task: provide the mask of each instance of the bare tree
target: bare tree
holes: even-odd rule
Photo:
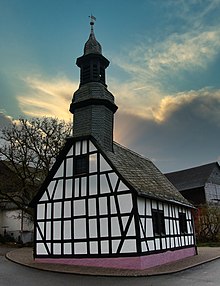
[[[8,128],[3,129],[0,138],[3,143],[1,144],[0,149],[1,164],[8,169],[0,180],[0,200],[10,202],[26,213],[32,214],[32,210],[28,206],[28,205],[48,173],[58,154],[65,142],[66,137],[69,136],[71,129],[71,124],[54,118],[48,118],[46,117],[41,119],[35,118],[29,120],[21,118],[16,122],[11,124]]]
[[[211,204],[206,204],[199,207],[198,212],[196,223],[196,228],[197,238],[199,242],[215,242],[220,241],[220,205],[216,203],[214,204],[215,203]]]

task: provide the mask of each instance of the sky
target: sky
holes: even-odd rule
[[[24,118],[50,116],[69,121],[73,119],[69,109],[73,94],[79,87],[79,69],[74,62],[83,54],[83,47],[90,34],[89,15],[93,14],[96,18],[95,31],[96,38],[102,46],[103,55],[111,62],[106,72],[108,88],[114,95],[118,109],[115,115],[114,140],[151,160],[163,172],[171,172],[220,160],[220,0],[115,0],[36,0],[0,0],[0,129],[20,117]]]

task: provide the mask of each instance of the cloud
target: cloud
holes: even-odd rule
[[[204,1],[198,0],[167,0],[165,4],[166,5],[170,8],[174,8],[175,10],[175,16],[172,12],[170,15],[170,18],[182,19],[187,28],[196,29],[200,27],[204,24],[204,23],[208,18],[208,22],[214,21],[218,22],[218,17],[213,17],[213,13],[215,13],[215,11],[219,10],[219,6],[220,2],[219,0],[202,0]]]
[[[115,140],[152,159],[161,170],[169,171],[217,160],[220,156],[219,146],[220,138],[220,117],[219,113],[220,105],[220,91],[217,86],[209,87],[209,81],[197,87],[194,83],[195,77],[203,71],[208,73],[210,65],[219,57],[220,43],[220,26],[211,17],[220,2],[219,0],[201,0],[183,1],[168,0],[163,1],[163,5],[174,5],[170,18],[171,30],[167,29],[159,32],[147,39],[143,37],[141,42],[137,43],[133,42],[125,47],[121,54],[111,55],[110,59],[117,72],[127,75],[125,80],[120,80],[116,73],[109,75],[109,88],[115,96],[116,103],[119,107],[115,120]],[[68,120],[72,118],[68,110],[72,92],[78,89],[78,83],[70,82],[67,78],[43,79],[41,77],[31,76],[23,80],[30,91],[20,94],[18,98],[20,107],[25,114],[31,116],[55,116]],[[172,25],[175,20],[181,21],[182,26],[178,25]],[[178,80],[182,82],[181,89],[177,85]],[[175,9],[176,15],[172,14]],[[187,86],[190,81],[190,88]]]
[[[189,10],[198,6],[197,10],[193,12],[200,21],[200,26],[196,29],[181,29],[174,33],[168,32],[162,37],[148,39],[138,43],[134,43],[124,48],[123,54],[110,56],[113,65],[128,76],[130,80],[119,81],[116,74],[109,76],[109,83],[110,89],[115,96],[120,111],[147,119],[154,120],[160,122],[165,119],[173,110],[175,111],[180,102],[186,100],[190,100],[193,95],[198,96],[202,94],[200,90],[196,91],[196,89],[190,93],[187,86],[181,88],[181,94],[176,82],[184,82],[189,72],[194,73],[209,69],[209,64],[213,62],[219,53],[220,47],[220,28],[218,25],[208,26],[204,26],[202,22],[205,16],[209,15],[218,5],[219,0],[211,1],[207,0],[204,5],[199,0],[188,1],[177,1],[170,0],[162,5],[175,6],[178,16],[181,10],[186,23],[191,23]],[[78,82],[72,82],[65,77],[59,77],[52,79],[45,79],[33,75],[24,79],[28,92],[18,95],[19,106],[24,113],[29,116],[57,116],[64,119],[70,120],[72,115],[68,112],[72,92],[78,88]],[[191,83],[191,90],[193,87],[193,77],[192,75]],[[208,88],[205,85],[202,89]]]
[[[69,105],[71,101],[72,97],[72,92],[78,88],[76,83],[72,82],[65,77],[46,80],[38,76],[30,76],[23,79],[26,87],[26,92],[17,96],[17,99],[19,103],[19,106],[24,114],[29,116],[38,117],[48,116],[51,117],[57,117],[69,121],[72,117],[69,111]]]
[[[0,129],[2,129],[6,127],[10,126],[10,125],[12,122],[12,118],[9,116],[5,114],[7,113],[3,110],[1,111],[0,109]]]
[[[206,90],[214,92],[205,85],[198,90],[189,91],[186,83],[184,91],[184,81],[190,83],[192,89],[194,82],[194,77],[197,73],[201,73],[202,70],[208,72],[209,65],[214,62],[219,53],[220,47],[220,27],[217,26],[213,27],[208,27],[204,30],[189,31],[182,33],[170,34],[165,40],[158,42],[143,42],[138,45],[129,48],[122,55],[113,57],[113,64],[129,75],[129,81],[120,82],[114,78],[110,78],[110,83],[111,89],[116,96],[116,100],[121,110],[130,114],[134,114],[146,119],[151,119],[157,122],[164,120],[173,110],[175,111],[180,103],[186,101],[190,101],[195,97],[203,96]],[[182,85],[182,92],[180,92],[177,84],[178,80]],[[215,96],[218,96],[219,91],[215,91]]]
[[[6,114],[5,110],[0,110],[0,146],[4,145],[5,144],[5,140],[1,138],[2,134],[2,129],[10,127],[11,124],[13,120],[10,116],[6,115]],[[1,161],[4,157],[0,155],[0,159]]]
[[[210,88],[206,88],[199,90],[193,90],[188,92],[184,92],[178,93],[174,96],[167,96],[162,99],[159,105],[159,108],[154,111],[153,114],[155,121],[160,122],[167,120],[174,113],[180,111],[182,107],[188,105],[188,106],[193,105],[195,109],[192,111],[197,114],[203,118],[214,121],[218,123],[220,119],[219,109],[220,105],[220,90],[214,90]]]
[[[123,112],[131,114],[137,115],[144,118],[152,118],[153,116],[152,111],[152,107],[157,106],[159,102],[164,95],[156,85],[154,86],[150,84],[144,86],[140,86],[140,83],[135,81],[125,82],[120,82],[115,79],[110,79],[110,88],[111,92],[115,95],[116,103],[119,107],[119,112]]]
[[[152,119],[143,118],[130,114],[121,112],[117,116],[115,138],[120,143],[153,160],[159,169],[165,172],[186,168],[210,162],[217,161],[220,157],[220,150],[219,146],[220,138],[220,116],[219,112],[220,106],[220,91],[201,90],[199,95],[193,91],[186,94],[182,94],[174,100],[170,97],[164,105],[163,114],[166,118],[159,122]],[[168,117],[165,113],[169,113]]]
[[[166,39],[161,42],[155,42],[147,45],[142,43],[130,49],[124,54],[128,56],[113,57],[113,63],[119,66],[122,70],[130,75],[132,80],[139,83],[140,87],[151,84],[152,85],[153,81],[158,80],[157,86],[163,86],[159,83],[161,77],[165,76],[186,70],[195,70],[207,68],[208,64],[214,60],[219,53],[220,45],[220,27],[211,30],[200,32],[202,31],[192,32],[187,32],[183,34],[177,34],[177,33],[169,35]]]
[[[147,67],[152,73],[157,75],[158,73],[165,72],[169,71],[170,72],[182,69],[190,69],[206,68],[207,64],[218,54],[220,45],[220,29],[208,31],[203,31],[198,34],[194,32],[189,32],[182,34],[174,34],[169,37],[162,43],[156,45],[145,53],[145,62],[147,63]]]
[[[162,171],[167,172],[191,167],[219,160],[220,156],[219,144],[220,140],[220,90],[217,86],[210,87],[205,84],[199,88],[189,89],[187,85],[180,90],[176,84],[177,78],[184,82],[189,73],[191,78],[187,82],[191,81],[191,87],[193,87],[194,75],[204,72],[209,72],[209,67],[219,55],[220,45],[220,25],[204,25],[204,20],[220,1],[206,1],[209,5],[204,9],[200,7],[194,24],[189,12],[190,5],[188,1],[169,1],[186,8],[179,8],[186,23],[181,31],[163,36],[160,41],[144,41],[135,47],[129,47],[120,58],[115,57],[114,63],[124,72],[128,73],[130,77],[129,82],[124,83],[116,82],[114,88],[118,91],[116,99],[119,103],[119,112],[116,123],[116,139],[126,146],[151,159]],[[192,1],[196,7],[200,1]]]

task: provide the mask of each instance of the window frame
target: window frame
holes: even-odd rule
[[[152,217],[153,227],[153,231],[155,236],[164,236],[166,235],[165,222],[164,216],[164,212],[163,210],[153,209],[152,210]]]
[[[86,175],[89,173],[89,158],[87,154],[82,154],[84,155],[79,155],[75,156],[74,161],[74,170],[73,172],[75,177]]]
[[[180,234],[188,234],[187,224],[186,213],[180,212],[179,213],[179,222]]]

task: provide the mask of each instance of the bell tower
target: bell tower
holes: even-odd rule
[[[90,23],[91,29],[88,41],[85,44],[84,49],[84,53],[81,57],[77,58],[76,64],[80,69],[80,80],[79,89],[74,93],[71,105],[70,106],[70,112],[74,114],[73,129],[73,136],[76,137],[92,135],[103,148],[112,152],[114,115],[117,109],[117,107],[114,102],[114,97],[107,89],[105,71],[109,64],[109,61],[102,54],[102,49],[100,43],[95,39],[94,28],[95,17],[91,15],[90,18]]]

